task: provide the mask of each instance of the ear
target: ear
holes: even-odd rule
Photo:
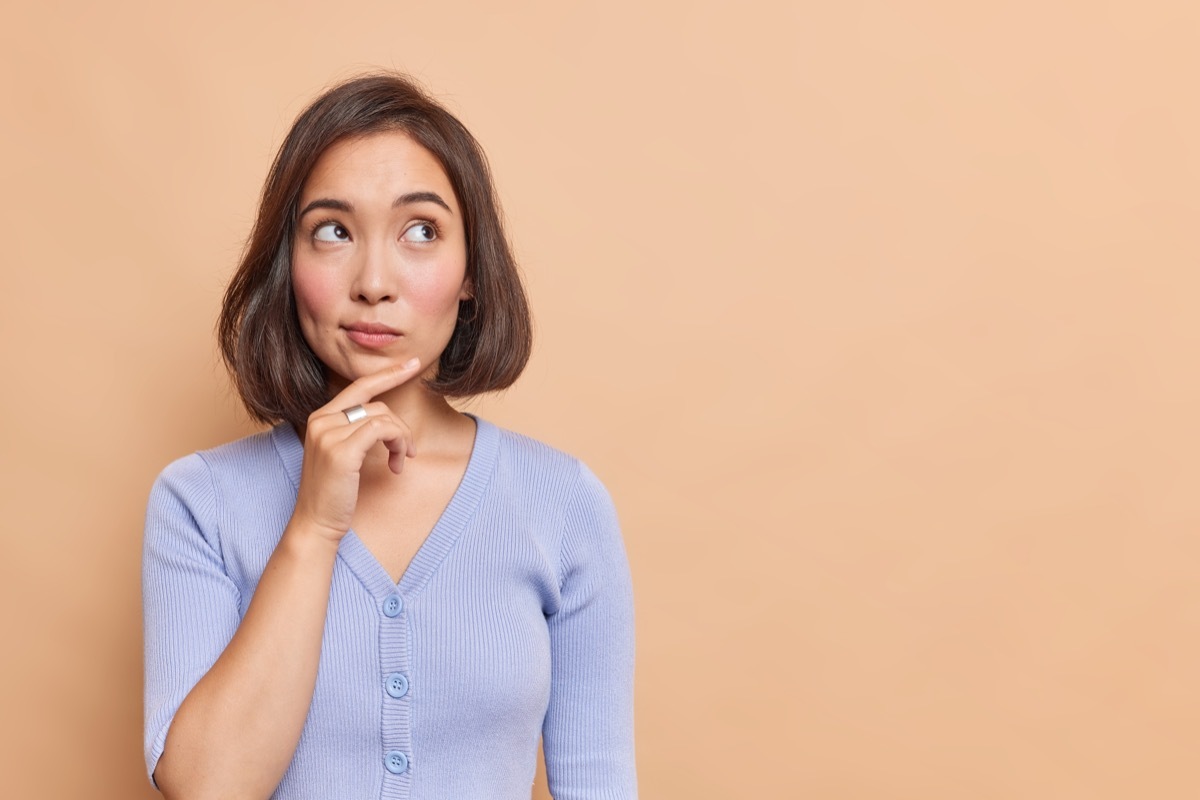
[[[465,278],[462,285],[458,299],[461,300],[474,299],[474,290],[473,283],[470,278]]]

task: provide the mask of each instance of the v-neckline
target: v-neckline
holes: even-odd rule
[[[464,475],[449,502],[427,537],[415,553],[398,582],[393,582],[391,576],[351,528],[339,543],[338,555],[373,596],[381,602],[395,592],[408,599],[421,591],[446,557],[474,514],[490,481],[498,456],[499,429],[489,421],[469,412],[462,412],[476,421],[474,444]],[[282,422],[272,429],[271,436],[294,488],[298,492],[303,457],[303,444],[289,422]]]

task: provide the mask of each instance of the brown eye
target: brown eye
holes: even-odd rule
[[[406,241],[421,242],[429,242],[433,241],[437,238],[438,234],[437,228],[432,223],[426,222],[419,222],[409,227],[405,232],[403,237]]]
[[[336,223],[330,222],[319,225],[313,232],[313,238],[320,241],[335,242],[340,242],[347,241],[349,237],[348,231],[342,226]]]

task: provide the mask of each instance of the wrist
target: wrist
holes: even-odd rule
[[[301,518],[294,517],[285,529],[280,545],[299,558],[331,558],[336,556],[340,542],[340,537],[335,537],[323,527]]]

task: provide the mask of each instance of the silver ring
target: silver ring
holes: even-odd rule
[[[367,412],[362,405],[356,405],[349,408],[343,409],[342,413],[344,413],[347,418],[349,423],[353,423],[368,416]]]

